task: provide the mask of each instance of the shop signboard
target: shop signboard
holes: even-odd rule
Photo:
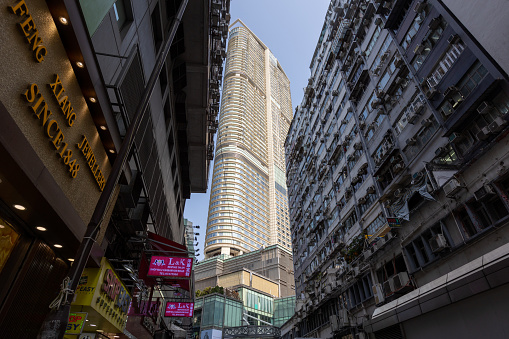
[[[194,303],[190,302],[167,302],[165,312],[165,316],[168,317],[193,317],[194,305]]]
[[[87,313],[85,312],[71,312],[69,315],[69,319],[65,333],[67,334],[78,335],[82,333],[84,323],[85,323],[87,317]]]
[[[75,298],[71,306],[81,306],[81,308],[98,315],[109,322],[116,332],[122,332],[125,327],[129,306],[131,302],[131,297],[127,289],[106,258],[102,258],[101,267],[97,269],[89,268],[85,269],[80,279]]]
[[[390,227],[401,227],[401,220],[400,218],[390,217],[386,219]]]
[[[172,277],[189,278],[191,274],[193,258],[174,257],[158,256],[152,256],[150,262],[148,273],[148,276],[168,277]]]

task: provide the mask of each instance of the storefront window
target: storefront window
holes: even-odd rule
[[[5,219],[0,218],[0,272],[1,272],[14,247],[16,244],[19,237],[19,234],[15,232],[11,225],[4,220]]]

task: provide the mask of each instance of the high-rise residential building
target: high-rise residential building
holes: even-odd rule
[[[266,45],[241,21],[237,20],[231,25],[226,60],[214,166],[204,254],[206,258],[219,255],[235,256],[274,244],[291,250],[291,242],[289,226],[285,166],[284,144],[292,117],[290,83],[279,62]]]
[[[296,111],[286,142],[289,200],[297,296],[296,314],[282,329],[283,338],[305,337],[336,338],[445,338],[505,337],[509,327],[499,319],[508,315],[505,300],[509,294],[509,276],[505,273],[509,266],[509,187],[508,154],[509,86],[507,57],[502,46],[507,46],[507,21],[502,18],[508,7],[501,2],[393,0],[332,0],[310,65],[311,75],[301,104]]]

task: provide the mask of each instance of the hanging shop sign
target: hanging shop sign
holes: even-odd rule
[[[190,302],[167,302],[165,312],[165,317],[193,317],[194,305],[194,303]]]
[[[399,218],[391,217],[386,219],[390,227],[401,227],[401,219]]]
[[[148,272],[148,276],[172,277],[176,277],[189,278],[191,274],[193,258],[172,257],[158,256],[152,256],[151,258]]]
[[[85,269],[82,275],[76,292],[76,296],[72,306],[83,306],[85,310],[96,313],[113,325],[118,332],[122,332],[125,326],[129,308],[131,301],[131,297],[126,287],[119,278],[106,258],[102,258],[100,269]]]
[[[82,333],[84,323],[85,323],[88,314],[85,312],[75,312],[69,314],[69,319],[66,331],[64,332],[67,334],[78,335]]]

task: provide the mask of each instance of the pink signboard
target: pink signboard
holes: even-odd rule
[[[176,277],[189,278],[191,274],[192,263],[193,259],[191,258],[172,257],[158,256],[152,256],[151,259],[148,272],[148,276],[169,277]]]
[[[165,316],[168,317],[192,317],[193,315],[194,307],[194,303],[184,302],[167,302],[165,312]]]

